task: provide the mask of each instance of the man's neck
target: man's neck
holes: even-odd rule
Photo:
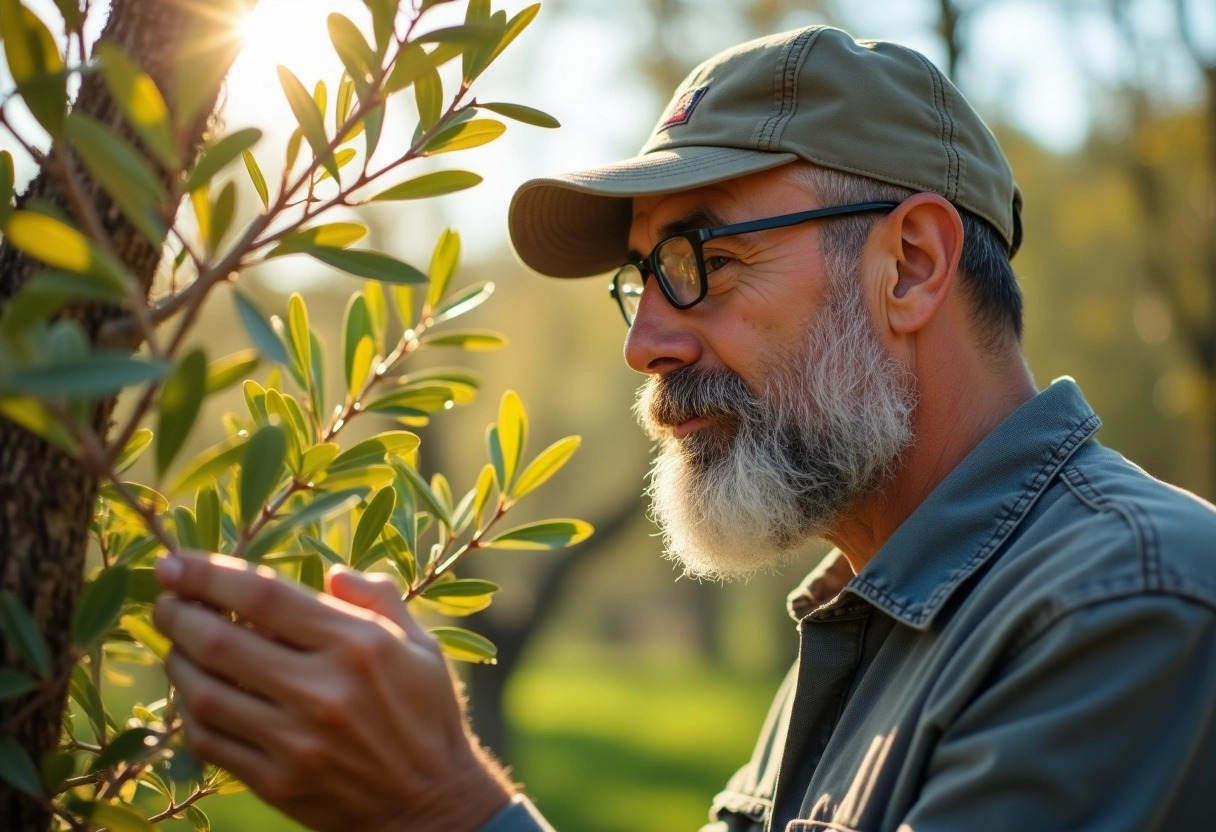
[[[896,530],[967,455],[1006,418],[1038,392],[1019,350],[994,365],[985,361],[968,362],[966,358],[941,356],[954,365],[952,371],[931,374],[921,382],[913,427],[914,443],[906,450],[893,476],[879,489],[861,500],[828,535],[828,539],[844,553],[855,573],[860,571]]]

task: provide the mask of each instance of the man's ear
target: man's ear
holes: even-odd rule
[[[878,234],[871,242],[878,246],[882,267],[880,303],[891,331],[897,334],[909,334],[922,328],[930,321],[947,297],[956,277],[963,241],[962,222],[955,207],[938,194],[920,193],[902,202],[877,228]]]

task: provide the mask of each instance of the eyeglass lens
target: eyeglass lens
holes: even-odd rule
[[[674,299],[681,305],[693,304],[699,297],[701,292],[701,284],[696,255],[691,242],[683,237],[673,237],[663,243],[658,252],[657,259],[662,278]]]

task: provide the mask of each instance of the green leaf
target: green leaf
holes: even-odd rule
[[[485,67],[493,62],[519,35],[535,18],[541,9],[541,3],[536,3],[521,10],[508,21],[502,35],[485,62]]]
[[[264,208],[269,209],[269,193],[266,181],[260,166],[251,151],[246,150],[242,152],[242,157],[251,181],[262,202]]]
[[[347,468],[337,471],[330,471],[318,487],[328,491],[339,489],[362,488],[366,490],[373,490],[381,488],[392,482],[394,474],[392,468],[387,465],[374,463],[355,468]]]
[[[98,827],[104,827],[110,832],[156,832],[156,827],[132,808],[121,804],[97,802],[82,801],[73,807]]]
[[[488,507],[495,483],[495,466],[487,463],[480,472],[475,486],[471,514],[471,518],[475,529],[479,531],[484,528],[483,522],[486,508]]]
[[[162,165],[171,170],[180,168],[169,119],[169,112],[162,95],[151,77],[138,68],[119,47],[108,41],[100,41],[93,50],[100,59],[104,81],[132,127]]]
[[[109,723],[100,694],[84,665],[78,662],[72,669],[69,685],[69,694],[72,700],[76,701],[88,720],[98,744],[104,742],[107,735],[107,727]]]
[[[582,443],[579,436],[570,436],[553,443],[536,457],[523,471],[514,485],[509,489],[508,496],[517,500],[534,490],[549,479],[562,468]]]
[[[530,549],[537,550],[556,549],[576,544],[588,538],[593,532],[593,527],[584,521],[573,519],[554,519],[522,525],[509,530],[483,543],[486,547],[502,549]]]
[[[82,234],[70,226],[52,217],[31,211],[17,210],[10,215],[5,231],[7,241],[27,254],[52,267],[96,278],[123,294],[127,287],[126,277],[121,266],[117,266],[94,248]]]
[[[4,226],[11,212],[13,200],[15,193],[15,174],[13,158],[10,152],[6,150],[0,150],[0,227]]]
[[[34,397],[0,395],[0,414],[16,424],[62,449],[72,452],[76,446],[76,441],[58,417],[47,408],[42,401]]]
[[[162,592],[159,582],[152,567],[135,567],[126,569],[127,573],[126,590],[126,600],[131,603],[152,605]]]
[[[428,64],[427,68],[422,71],[414,80],[414,87],[416,103],[419,115],[419,128],[424,131],[428,130],[437,123],[442,113],[443,94],[442,81],[437,68]]]
[[[350,19],[339,13],[331,13],[327,18],[329,36],[338,55],[362,100],[368,88],[370,74],[379,63],[372,49],[368,44],[359,30]]]
[[[459,260],[461,246],[459,235],[450,229],[445,229],[440,236],[433,251],[428,273],[430,283],[426,301],[427,307],[434,308],[444,297]]]
[[[133,465],[152,441],[153,437],[152,431],[142,427],[134,433],[119,455],[115,463],[115,473],[122,473]]]
[[[377,55],[383,55],[393,37],[395,20],[398,10],[399,0],[364,0],[364,4],[368,7],[372,15],[374,36],[377,46]]]
[[[336,552],[323,542],[307,534],[301,534],[300,540],[304,547],[311,550],[331,565],[342,565],[347,562]]]
[[[0,702],[4,702],[21,697],[39,687],[38,682],[26,674],[5,668],[0,668]]]
[[[36,673],[43,678],[47,678],[51,671],[51,656],[45,640],[39,628],[21,602],[10,591],[0,591],[0,629],[7,641]]]
[[[236,187],[234,181],[228,180],[224,184],[210,209],[210,226],[208,240],[211,250],[218,248],[230,226],[236,207]]]
[[[372,365],[375,358],[375,348],[370,336],[366,336],[360,339],[350,360],[350,367],[348,377],[348,393],[352,401],[357,399],[373,369]]]
[[[250,149],[262,138],[262,130],[255,128],[245,128],[213,141],[209,142],[205,145],[197,162],[187,178],[184,188],[187,192],[195,190],[208,182],[222,169],[235,160],[238,156],[249,153]]]
[[[401,477],[410,485],[416,495],[422,498],[437,519],[446,527],[451,528],[451,522],[449,511],[418,472],[408,464],[395,458],[390,460],[390,464],[397,473]]]
[[[66,82],[63,61],[53,35],[46,25],[30,10],[14,0],[3,0],[0,4],[0,31],[10,72],[29,110],[52,137],[58,137],[63,129],[67,103]]]
[[[494,472],[495,480],[500,492],[506,494],[507,480],[504,459],[499,431],[496,425],[487,426],[486,435],[487,455]]]
[[[220,545],[223,514],[219,493],[213,483],[199,488],[196,494],[195,505],[195,514],[200,546],[204,551],[213,552],[219,551]]]
[[[246,557],[256,560],[259,552],[267,551],[295,530],[334,514],[348,509],[358,502],[367,491],[363,487],[333,492],[319,495],[301,508],[295,508],[285,517],[272,526],[247,550]]]
[[[285,347],[265,317],[253,302],[238,290],[233,292],[239,317],[255,346],[266,359],[284,365],[288,364],[288,355]]]
[[[373,464],[384,463],[387,456],[397,456],[409,453],[418,447],[419,439],[416,434],[406,431],[389,431],[358,443],[337,456],[329,466],[328,470],[331,475]]]
[[[173,532],[181,548],[197,550],[201,548],[196,521],[193,512],[185,506],[177,506],[172,510]]]
[[[209,818],[197,804],[193,804],[186,809],[186,817],[193,827],[194,832],[210,832],[211,827]]]
[[[257,351],[247,348],[212,362],[206,367],[206,379],[203,393],[208,396],[227,388],[245,379],[260,363],[261,357]]]
[[[146,238],[158,246],[163,243],[167,228],[163,219],[168,201],[168,195],[158,176],[144,158],[127,142],[101,123],[81,112],[70,114],[66,122],[65,131],[75,151],[93,175],[115,201],[123,212]]]
[[[503,480],[502,485],[504,492],[510,494],[521,457],[526,446],[528,427],[528,419],[521,400],[513,390],[506,390],[500,402],[497,425],[503,460]]]
[[[304,137],[310,145],[316,157],[336,180],[339,176],[337,166],[328,144],[322,113],[317,107],[316,102],[296,76],[287,68],[281,65],[277,69],[280,81],[287,99]]]
[[[12,735],[0,736],[0,778],[18,790],[28,795],[39,798],[43,797],[44,791],[39,772],[26,752]]]
[[[72,32],[79,32],[84,22],[84,16],[79,4],[79,0],[55,0],[55,4],[63,17],[67,29]]]
[[[360,518],[353,536],[350,557],[350,563],[358,562],[379,538],[392,513],[395,503],[395,494],[391,486],[380,489],[372,499]]]
[[[464,314],[476,308],[486,301],[494,293],[495,285],[489,281],[482,281],[467,287],[458,294],[437,306],[431,316],[432,325],[437,324]]]
[[[486,144],[501,136],[505,131],[505,125],[501,122],[491,119],[472,119],[440,131],[423,147],[423,154],[429,155],[471,148]]]
[[[370,160],[374,154],[381,138],[386,106],[382,103],[369,110],[365,115],[362,122],[365,133],[366,158]]]
[[[328,442],[311,447],[303,453],[298,477],[303,481],[307,482],[322,478],[331,462],[335,459],[339,452],[339,448],[336,443]]]
[[[449,170],[429,173],[395,185],[375,196],[371,201],[385,201],[408,200],[434,197],[464,190],[475,186],[483,181],[483,177],[472,172],[457,170]]]
[[[365,237],[368,231],[367,226],[360,223],[348,222],[336,222],[318,225],[284,235],[277,246],[266,254],[266,258],[296,253],[304,253],[318,246],[330,248],[345,248]]]
[[[386,336],[388,324],[388,306],[384,288],[379,282],[367,282],[364,287],[362,292],[371,326],[371,334],[378,354],[384,355],[386,348]]]
[[[335,152],[335,162],[338,168],[342,168],[355,158],[357,151],[353,148],[345,148]],[[322,171],[316,180],[318,183],[330,178],[327,171]]]
[[[267,499],[281,478],[281,472],[286,454],[287,441],[282,429],[273,425],[264,425],[246,442],[240,479],[239,494],[239,518],[242,527],[248,527],[259,515]]]
[[[157,732],[145,727],[135,727],[117,734],[106,747],[94,760],[90,768],[91,772],[101,771],[128,760],[137,759],[149,752],[149,744],[145,741],[158,737]]]
[[[290,364],[297,381],[307,390],[311,388],[309,380],[312,361],[311,342],[311,333],[306,305],[300,293],[294,293],[290,296],[287,324],[287,343],[291,360]]]
[[[491,664],[496,663],[496,649],[492,642],[482,636],[462,628],[452,627],[434,627],[429,632],[439,643],[445,655],[454,660]]]
[[[90,651],[116,621],[125,601],[128,573],[124,567],[112,566],[99,572],[97,577],[85,586],[73,615],[71,628],[72,642],[85,652]]]
[[[433,346],[448,346],[459,347],[472,351],[489,351],[499,349],[506,345],[507,339],[503,336],[495,332],[484,330],[462,330],[437,333],[428,333],[419,339],[420,345]]]
[[[122,615],[119,620],[120,626],[136,641],[148,649],[163,662],[171,647],[170,641],[165,637],[144,617],[136,615]]]
[[[408,585],[412,586],[417,579],[417,561],[404,536],[393,525],[389,524],[384,526],[381,537],[390,558],[399,573]]]
[[[352,388],[349,382],[354,377],[355,361],[355,354],[362,340],[366,337],[370,342],[373,338],[373,326],[365,297],[360,293],[355,293],[349,300],[345,311],[343,325],[344,355],[344,369],[351,395],[355,395],[357,391]]]
[[[185,442],[196,420],[206,392],[207,378],[207,364],[205,354],[201,348],[196,348],[185,355],[167,379],[162,389],[158,407],[156,466],[158,476],[163,476]]]
[[[491,111],[508,118],[527,124],[544,128],[560,128],[560,122],[552,116],[542,111],[523,105],[499,102],[485,103],[478,102],[477,107]]]
[[[426,74],[434,70],[430,57],[422,47],[415,43],[409,43],[400,50],[384,83],[384,91],[387,96],[404,88]]]
[[[353,103],[355,84],[349,75],[344,74],[339,84],[335,104],[334,125],[335,135],[342,128],[349,117]],[[356,136],[353,130],[343,135],[342,139],[345,143]]]
[[[467,615],[481,610],[489,606],[492,596],[502,588],[492,581],[473,579],[456,579],[436,582],[421,593],[423,597],[441,604],[443,614]]]
[[[310,345],[311,365],[309,369],[309,401],[312,412],[319,418],[324,413],[325,403],[325,358],[323,345],[315,333],[310,333]]]
[[[167,374],[170,366],[163,362],[142,360],[125,354],[98,351],[84,356],[41,366],[35,369],[15,371],[9,374],[1,385],[9,391],[41,396],[81,395],[85,396],[104,395],[114,393],[126,387],[159,380]]]
[[[358,277],[377,280],[389,283],[404,283],[411,284],[426,283],[427,277],[415,268],[386,254],[365,250],[350,250],[320,246],[313,246],[305,249],[306,253],[329,266]]]

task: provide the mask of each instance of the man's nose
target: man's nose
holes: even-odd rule
[[[624,346],[625,360],[630,367],[639,373],[662,374],[694,363],[701,357],[702,347],[698,337],[689,325],[693,310],[680,310],[673,307],[663,295],[656,279],[646,281],[634,320],[629,330]]]

